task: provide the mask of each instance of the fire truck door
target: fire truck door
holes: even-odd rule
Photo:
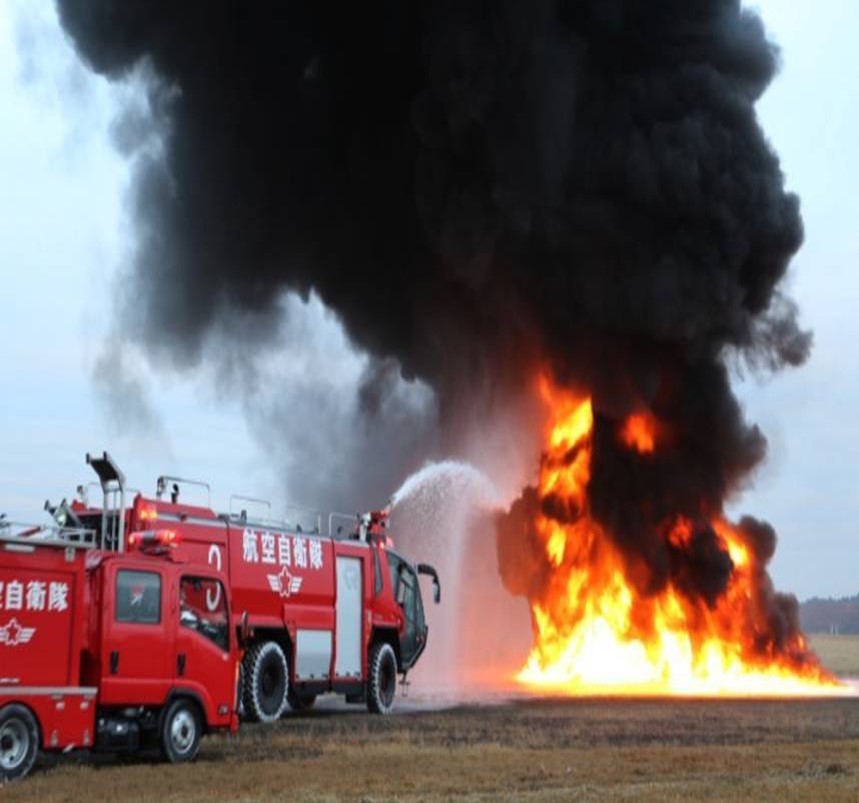
[[[173,666],[176,686],[184,686],[195,691],[212,708],[207,713],[208,718],[221,722],[228,718],[235,706],[236,674],[230,651],[229,612],[225,591],[220,582],[213,578],[183,575],[179,581],[179,603],[177,629]]]
[[[403,625],[400,636],[400,652],[401,662],[404,668],[409,669],[420,655],[426,642],[427,630],[417,576],[407,562],[389,550],[387,553],[393,588],[404,618]]]
[[[419,649],[419,631],[416,606],[417,602],[418,584],[415,575],[407,566],[403,565],[400,575],[400,587],[398,591],[398,596],[405,618],[405,628],[401,640],[401,658],[405,666],[410,666],[416,657]]]
[[[102,704],[160,704],[164,700],[172,679],[167,660],[170,635],[167,619],[167,586],[162,570],[150,568],[141,569],[110,565],[105,575],[105,598],[102,650]]]
[[[339,555],[336,559],[337,581],[336,637],[336,647],[335,676],[339,678],[353,677],[360,678],[362,669],[362,607],[363,585],[362,581],[363,565],[362,558]]]

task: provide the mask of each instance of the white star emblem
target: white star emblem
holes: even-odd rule
[[[8,646],[15,646],[27,644],[32,638],[35,633],[35,628],[22,627],[17,620],[14,618],[4,626],[0,628],[0,644],[5,644]]]
[[[279,574],[269,574],[267,577],[271,590],[277,593],[284,598],[288,598],[298,593],[302,584],[303,578],[294,576],[289,571],[285,565]]]

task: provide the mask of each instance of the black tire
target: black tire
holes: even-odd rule
[[[245,716],[248,720],[269,723],[277,721],[287,707],[288,674],[287,661],[282,649],[277,642],[269,641],[253,646],[246,655],[243,664],[244,685],[243,694]]]
[[[39,726],[33,714],[24,706],[12,704],[0,710],[0,781],[10,781],[22,778],[28,774],[34,765],[40,745]]]
[[[295,712],[299,713],[309,711],[314,707],[317,695],[313,694],[300,694],[290,687],[287,696],[289,707]]]
[[[371,712],[381,714],[389,714],[393,708],[397,682],[397,665],[395,652],[389,643],[377,643],[373,648],[370,655],[367,695],[367,707]]]
[[[184,698],[180,698],[173,701],[168,707],[163,717],[161,729],[161,751],[166,760],[172,763],[186,763],[195,760],[197,756],[202,736],[203,724],[198,706],[192,701]]]

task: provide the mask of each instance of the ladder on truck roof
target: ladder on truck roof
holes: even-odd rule
[[[86,461],[93,469],[98,477],[103,494],[101,529],[101,548],[123,552],[125,545],[125,518],[126,488],[124,474],[105,450],[100,457],[86,453]]]

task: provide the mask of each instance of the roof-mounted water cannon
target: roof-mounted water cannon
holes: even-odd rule
[[[358,517],[357,539],[369,543],[379,543],[386,546],[393,546],[393,542],[387,533],[387,526],[390,513],[390,505],[381,510],[371,511],[363,514]]]

